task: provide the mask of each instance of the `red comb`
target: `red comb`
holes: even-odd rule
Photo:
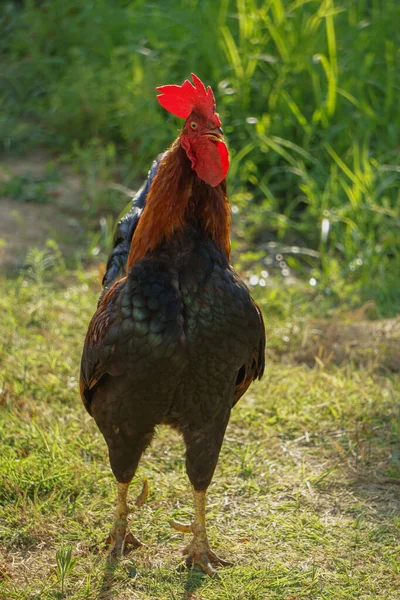
[[[213,92],[210,86],[206,89],[203,83],[193,72],[191,75],[194,85],[189,80],[185,80],[182,85],[166,85],[155,88],[162,93],[157,96],[158,101],[166,110],[183,119],[187,119],[195,108],[200,112],[205,113],[214,113],[216,106]]]

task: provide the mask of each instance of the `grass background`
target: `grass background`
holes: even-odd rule
[[[398,134],[400,127],[397,100],[400,83],[400,10],[397,0],[295,0],[223,0],[219,1],[171,0],[166,4],[142,1],[55,1],[5,3],[1,11],[0,74],[0,137],[4,150],[17,152],[42,145],[65,155],[87,173],[97,161],[104,177],[110,174],[118,155],[119,177],[128,185],[147,170],[153,158],[172,142],[180,123],[156,104],[154,87],[164,83],[181,82],[192,70],[213,86],[231,150],[230,193],[240,225],[236,244],[243,240],[261,261],[273,242],[281,244],[290,268],[314,277],[323,290],[343,298],[343,280],[356,283],[364,297],[375,297],[382,313],[393,313],[393,301],[399,301],[399,181]]]
[[[346,314],[350,321],[366,300],[372,301],[371,317],[396,316],[400,311],[399,113],[397,109],[400,78],[400,6],[396,0],[299,0],[146,1],[31,1],[2,3],[0,10],[0,147],[2,158],[0,196],[19,210],[21,224],[28,209],[75,219],[79,235],[64,231],[58,219],[50,231],[51,240],[37,239],[38,248],[22,253],[12,271],[1,270],[0,325],[0,597],[6,599],[115,598],[208,600],[395,599],[399,593],[399,379],[378,360],[334,366],[317,359],[315,369],[296,364],[286,350],[301,346],[308,318]],[[98,266],[109,250],[114,226],[127,201],[120,189],[135,188],[156,155],[172,142],[181,124],[156,104],[155,86],[181,82],[192,71],[213,87],[231,151],[229,187],[233,211],[233,260],[263,308],[267,327],[269,363],[264,381],[251,389],[235,410],[209,496],[210,535],[217,552],[235,562],[218,584],[195,573],[176,573],[183,538],[167,526],[169,516],[189,520],[192,511],[180,440],[164,429],[143,460],[132,489],[132,498],[145,473],[150,480],[150,500],[132,519],[132,527],[149,546],[113,565],[98,545],[110,528],[115,491],[103,440],[78,401],[77,378],[82,341],[99,292]],[[11,160],[30,161],[32,156],[43,156],[41,174],[8,168]],[[63,584],[59,551],[71,546],[74,560]],[[66,202],[56,194],[78,178],[80,195]]]

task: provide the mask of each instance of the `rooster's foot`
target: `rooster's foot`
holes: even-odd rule
[[[186,567],[191,568],[198,566],[207,574],[215,579],[219,579],[219,575],[215,568],[219,566],[230,566],[234,564],[221,558],[210,548],[204,526],[198,525],[194,523],[190,525],[184,524],[174,520],[170,520],[170,525],[179,532],[186,533],[193,533],[193,538],[189,544],[184,550],[185,562]]]
[[[211,550],[207,542],[203,543],[194,537],[189,545],[184,549],[183,554],[186,556],[185,563],[188,568],[192,568],[197,565],[207,574],[212,578],[219,579],[220,577],[215,567],[222,566],[230,566],[234,564],[221,558],[212,550]]]
[[[144,545],[142,543],[141,541],[129,531],[126,531],[126,523],[124,524],[121,522],[115,522],[113,529],[105,540],[105,544],[111,546],[110,550],[110,554],[114,556],[121,556],[124,554],[125,548],[128,549],[132,548],[136,549]]]

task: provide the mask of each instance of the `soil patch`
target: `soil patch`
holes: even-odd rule
[[[45,155],[38,154],[30,157],[3,160],[0,165],[0,194],[0,267],[15,270],[23,266],[25,257],[28,250],[33,247],[41,248],[45,247],[47,239],[52,239],[56,241],[66,255],[73,253],[79,244],[85,240],[85,232],[78,216],[82,213],[81,205],[82,189],[80,179],[66,168],[57,169],[57,181],[46,186],[46,201],[34,197],[30,198],[18,197],[18,193],[8,194],[3,191],[10,187],[9,182],[33,178],[46,178],[48,159]]]

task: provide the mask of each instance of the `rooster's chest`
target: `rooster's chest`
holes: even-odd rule
[[[211,261],[197,259],[189,262],[180,268],[158,264],[146,265],[131,277],[126,286],[125,292],[120,300],[126,331],[129,335],[127,342],[133,349],[138,358],[145,357],[147,361],[154,363],[162,361],[173,362],[180,368],[192,361],[206,361],[215,356],[224,362],[232,360],[234,365],[241,360],[240,353],[243,341],[238,333],[245,331],[249,299],[247,289],[230,268]]]

